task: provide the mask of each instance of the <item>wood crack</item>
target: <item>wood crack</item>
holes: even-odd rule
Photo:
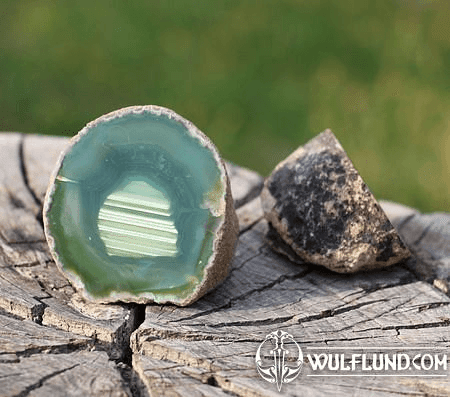
[[[5,267],[14,268],[29,268],[42,265],[45,265],[49,263],[53,262],[53,260],[46,260],[44,261],[37,261],[21,263],[18,264],[5,266]],[[69,285],[71,284],[67,284],[65,285]]]
[[[24,149],[25,135],[22,134],[19,144],[19,151],[20,169],[23,180],[27,190],[30,194],[37,205],[39,209],[38,213],[35,215],[36,219],[44,230],[43,215],[43,204],[32,188],[30,183],[25,160]]]
[[[432,224],[428,224],[422,232],[420,236],[417,239],[417,240],[413,242],[413,248],[419,246],[421,242],[426,236],[430,230],[432,226]]]
[[[40,325],[42,325],[43,317],[45,310],[48,306],[48,305],[43,302],[42,303],[42,299],[46,299],[45,298],[33,296],[33,297],[36,301],[40,302],[40,305],[35,306],[34,310],[32,310],[32,316],[33,314],[32,320],[36,323]],[[46,298],[50,298],[52,296],[50,296]]]
[[[289,316],[281,317],[274,319],[275,318],[260,320],[238,321],[225,323],[209,324],[208,327],[213,328],[221,328],[230,326],[246,326],[269,325],[273,325],[287,322],[293,319],[294,315]],[[199,323],[190,324],[190,326],[199,326],[204,325]]]
[[[252,200],[259,196],[259,195],[262,190],[264,182],[262,180],[258,185],[254,186],[244,197],[238,200],[234,203],[235,209],[237,209],[243,206],[248,203]]]
[[[358,309],[362,307],[376,303],[383,302],[387,301],[387,299],[379,299],[381,300],[376,300],[365,302],[339,309],[339,307],[346,306],[345,304],[334,309],[326,310],[320,313],[315,315],[311,315],[303,318],[298,319],[298,323],[304,323],[322,319],[326,318],[330,318],[350,311]],[[353,324],[349,327],[351,328],[355,325]],[[346,328],[338,330],[341,331]]]
[[[10,245],[29,245],[34,244],[47,243],[47,241],[43,239],[42,240],[38,240],[20,241],[8,241],[7,244]]]
[[[218,335],[213,332],[209,333],[204,330],[196,332],[190,331],[173,331],[168,329],[160,330],[152,328],[146,328],[139,337],[143,341],[136,340],[136,347],[135,351],[141,351],[143,342],[150,342],[163,339],[166,340],[178,340],[194,342],[208,341],[232,343],[260,343],[262,342],[258,339],[248,337],[246,338],[238,337],[234,338],[230,335]]]
[[[447,306],[450,305],[450,302],[435,302],[426,304],[422,305],[418,305],[416,309],[420,312],[432,309],[443,306]]]
[[[192,320],[222,310],[232,307],[233,303],[247,298],[253,294],[269,289],[278,284],[286,280],[293,280],[305,277],[307,275],[313,271],[311,269],[307,269],[302,272],[298,273],[294,275],[282,275],[273,281],[262,286],[251,290],[243,294],[229,299],[228,302],[220,306],[186,317],[171,321],[171,322],[175,323]]]
[[[405,325],[397,326],[388,326],[380,328],[383,330],[394,330],[398,331],[404,329],[419,329],[432,328],[449,327],[450,325],[450,318],[446,318],[441,321],[424,324]]]
[[[24,390],[20,393],[12,397],[25,397],[29,395],[31,391],[32,391],[39,388],[40,387],[48,380],[63,373],[73,369],[74,368],[79,366],[81,364],[75,364],[75,365],[54,372],[43,377],[37,382],[29,386]]]
[[[230,277],[230,276],[234,271],[239,270],[244,267],[247,263],[261,255],[262,253],[260,248],[257,253],[252,256],[248,258],[238,265],[232,267],[229,273],[228,277]]]
[[[382,339],[385,337],[381,336],[368,335],[368,336],[355,337],[351,338],[337,338],[327,339],[323,341],[326,345],[330,342],[340,342],[344,343],[354,341],[363,340],[367,340],[371,341],[377,339]],[[302,342],[305,343],[312,343],[316,344],[317,342],[318,341],[313,341],[311,342]]]
[[[374,304],[383,302],[387,302],[391,300],[390,298],[385,298],[381,299],[378,299],[359,303],[354,305],[348,306],[345,304],[333,310],[330,317],[334,316],[349,312],[353,310],[359,309],[366,306]]]
[[[399,303],[399,304],[370,318],[366,318],[366,319],[356,322],[346,327],[341,328],[338,332],[340,332],[353,328],[357,325],[359,325],[372,321],[376,321],[376,319],[380,318],[385,315],[395,311],[402,306],[409,303],[410,302],[414,299],[414,297],[410,297],[407,301]],[[355,331],[356,332],[366,332],[367,330],[376,329],[383,329],[382,327],[380,328],[374,328]],[[388,299],[392,301],[393,298]]]
[[[123,347],[122,345],[123,353],[121,359],[116,362],[118,370],[125,385],[129,387],[132,397],[143,397],[147,395],[144,392],[145,387],[142,382],[137,371],[133,366],[132,359],[133,352],[131,346],[131,334],[136,331],[145,320],[145,312],[146,304],[130,304],[134,307],[135,313],[135,319],[133,324],[132,324],[128,339],[123,341]]]
[[[65,354],[81,350],[84,350],[93,346],[95,341],[91,340],[86,340],[73,343],[70,343],[52,346],[47,346],[35,347],[27,349],[20,351],[15,351],[13,354],[19,358],[23,358],[30,357],[37,354]],[[0,353],[0,361],[2,355],[6,355],[11,353]]]
[[[413,213],[413,214],[408,215],[405,219],[403,219],[397,227],[397,229],[399,232],[400,233],[405,226],[417,215]]]
[[[241,230],[239,232],[239,236],[243,236],[242,235],[250,230],[262,220],[265,218],[263,217],[258,217],[257,219],[247,226]]]
[[[245,299],[255,293],[261,292],[265,290],[269,289],[287,280],[296,280],[304,277],[314,271],[311,269],[306,269],[296,274],[290,275],[282,275],[276,279],[269,283],[263,285],[263,286],[250,290],[243,294],[230,299],[230,303],[232,304],[236,301]]]

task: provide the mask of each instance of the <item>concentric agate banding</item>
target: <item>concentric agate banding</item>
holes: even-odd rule
[[[91,122],[72,139],[61,155],[52,176],[44,205],[44,219],[45,233],[53,256],[60,270],[86,298],[100,302],[122,301],[143,303],[152,302],[186,305],[195,301],[225,278],[231,260],[238,231],[238,221],[234,210],[229,181],[224,164],[212,142],[191,123],[171,110],[155,106],[133,106],[107,114]]]

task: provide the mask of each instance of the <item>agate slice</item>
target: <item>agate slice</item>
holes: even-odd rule
[[[238,231],[238,221],[234,210],[229,181],[224,164],[212,142],[191,123],[169,109],[153,106],[141,106],[122,109],[103,116],[90,123],[72,139],[66,150],[62,154],[52,177],[45,201],[44,210],[45,233],[53,256],[60,270],[89,299],[101,302],[119,301],[144,303],[153,302],[186,305],[192,303],[225,278],[232,255]]]

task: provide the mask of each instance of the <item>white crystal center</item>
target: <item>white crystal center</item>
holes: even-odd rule
[[[142,180],[132,180],[128,179],[116,190],[107,197],[98,214],[98,227],[100,237],[104,243],[108,255],[137,258],[152,256],[175,256],[177,252],[177,246],[178,232],[172,218],[170,202],[162,191]]]

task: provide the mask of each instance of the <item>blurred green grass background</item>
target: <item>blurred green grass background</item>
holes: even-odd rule
[[[224,158],[267,175],[289,153],[326,128],[333,130],[377,198],[389,199],[427,211],[450,211],[450,2],[429,0],[325,1],[280,0],[276,1],[219,0],[200,2],[192,0],[127,2],[98,0],[94,1],[2,0],[0,4],[0,130],[73,136],[89,121],[107,112],[129,105],[154,104],[169,107],[193,122],[215,142]]]

